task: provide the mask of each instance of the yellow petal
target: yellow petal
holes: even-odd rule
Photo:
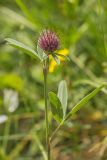
[[[57,64],[56,63],[54,60],[52,60],[49,67],[49,72],[51,72],[51,74],[54,70]]]
[[[68,55],[69,51],[66,47],[65,49],[57,51],[59,52],[57,53],[64,55]]]
[[[58,51],[58,53],[65,56],[68,55],[69,51],[66,47],[65,49],[61,50]],[[64,61],[64,58],[60,56],[58,56],[61,61]]]
[[[53,59],[51,55],[50,56],[51,60],[49,68],[49,72],[51,72],[52,73],[57,65],[57,64]],[[69,50],[65,48],[66,49],[60,50],[59,49],[58,53],[65,56],[68,55],[69,51]],[[66,60],[62,57],[60,56],[59,56],[57,57],[62,61]]]

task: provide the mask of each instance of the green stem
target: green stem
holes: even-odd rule
[[[47,156],[48,160],[50,160],[50,148],[49,135],[49,127],[48,116],[48,112],[47,99],[47,77],[48,69],[47,60],[46,62],[45,60],[43,69],[44,79],[44,91],[45,105],[45,116],[46,130],[46,140],[47,152]]]
[[[59,130],[63,124],[65,122],[63,121],[62,121],[55,130],[52,134],[49,140],[50,142],[51,143],[54,138],[56,134]]]

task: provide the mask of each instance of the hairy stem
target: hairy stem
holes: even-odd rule
[[[47,152],[47,156],[48,160],[50,160],[50,148],[49,135],[49,127],[48,114],[47,98],[47,81],[48,67],[47,60],[46,62],[45,60],[43,69],[44,79],[44,91],[45,105],[45,116],[46,130],[46,140]]]

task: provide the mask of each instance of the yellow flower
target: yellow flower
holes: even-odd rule
[[[51,61],[49,69],[49,73],[50,71],[52,73],[57,65],[57,64],[52,58]],[[60,50],[56,53],[66,56],[67,56],[69,52],[69,50],[65,48],[66,49]],[[61,60],[59,61],[64,61],[65,60],[64,57],[59,56],[57,57]]]
[[[66,56],[68,55],[69,51],[69,50],[65,48],[66,49],[60,50],[59,50],[58,54],[60,54]],[[64,57],[58,56],[61,61],[64,61],[65,60]]]

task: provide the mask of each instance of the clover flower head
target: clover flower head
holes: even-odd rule
[[[48,53],[50,53],[56,51],[59,47],[59,39],[55,32],[54,32],[50,30],[46,30],[46,29],[42,31],[38,40],[38,43],[39,47]]]

